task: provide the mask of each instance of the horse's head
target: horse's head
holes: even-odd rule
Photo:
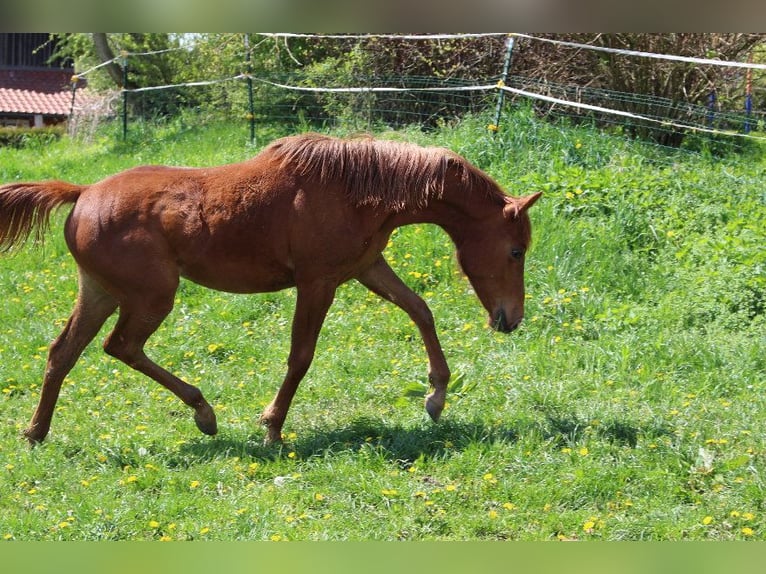
[[[488,312],[490,326],[500,332],[511,332],[521,323],[524,313],[524,270],[525,254],[530,242],[531,228],[527,211],[542,194],[537,193],[521,198],[507,198],[505,204],[493,215],[483,220],[474,228],[465,230],[458,245],[458,260],[481,302]]]

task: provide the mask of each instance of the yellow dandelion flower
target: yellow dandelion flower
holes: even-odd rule
[[[498,514],[496,510],[490,510],[488,513],[489,518],[492,519],[496,519],[498,516]]]
[[[710,525],[713,521],[713,517],[708,515],[702,519],[702,524],[705,525]]]
[[[198,488],[200,486],[200,482],[198,480],[194,480],[190,482],[189,487],[189,488],[194,489]]]
[[[594,520],[589,520],[584,523],[582,527],[584,531],[589,532],[593,530],[595,528],[596,524]]]
[[[324,500],[325,499],[324,495],[320,493],[316,493],[314,497],[315,499],[315,501],[319,501],[320,502]]]
[[[507,502],[503,504],[503,508],[510,511],[510,510],[514,510],[516,507],[516,505],[510,502]]]
[[[752,536],[754,533],[753,529],[749,527],[745,527],[741,529],[741,533],[746,536]]]
[[[155,529],[159,528],[160,524],[159,522],[155,520],[151,520],[148,524],[150,528]]]
[[[587,447],[583,447],[579,449],[578,453],[582,456],[586,456],[589,454],[589,450]]]
[[[278,534],[275,534],[270,537],[271,542],[272,541],[277,542],[282,540],[282,536]]]
[[[445,487],[445,491],[451,492],[456,490],[457,487],[455,485],[451,484],[450,484]]]
[[[159,541],[164,542],[168,542],[172,540],[172,538],[171,537],[167,535],[164,535],[160,537]]]
[[[296,454],[294,451],[292,451],[288,453],[288,458],[293,459],[295,459],[297,455]]]
[[[209,527],[204,527],[200,530],[200,534],[203,535],[209,533],[210,529]]]
[[[742,514],[742,519],[746,521],[752,520],[754,518],[754,514],[750,512],[746,512]]]

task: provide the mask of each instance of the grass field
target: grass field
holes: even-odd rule
[[[725,156],[658,149],[588,128],[551,126],[522,111],[507,115],[500,134],[487,134],[482,117],[427,134],[414,131],[389,135],[452,148],[488,172],[513,196],[541,190],[546,193],[531,211],[535,239],[527,260],[527,318],[519,330],[507,336],[486,329],[484,312],[457,269],[448,237],[438,228],[414,226],[397,230],[386,253],[395,270],[429,302],[454,376],[447,407],[438,426],[431,423],[422,407],[428,364],[415,328],[404,314],[352,283],[342,287],[325,323],[314,364],[302,384],[285,425],[285,445],[265,447],[257,418],[276,390],[284,372],[295,292],[248,296],[219,293],[183,282],[173,312],[148,345],[149,356],[202,389],[218,413],[220,433],[212,438],[198,434],[189,410],[162,388],[102,353],[99,343],[90,346],[65,382],[48,441],[32,450],[20,436],[36,404],[48,346],[69,316],[76,289],[75,267],[62,241],[62,211],[43,245],[0,258],[0,537],[9,540],[705,540],[766,539],[766,248],[766,161],[760,148]],[[254,153],[240,126],[218,122],[193,128],[179,124],[136,129],[125,144],[108,132],[91,142],[64,141],[20,150],[0,149],[0,182],[57,178],[88,184],[126,167],[148,163],[211,165],[244,159]],[[263,129],[256,148],[282,133]]]

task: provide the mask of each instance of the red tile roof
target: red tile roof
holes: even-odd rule
[[[72,95],[71,88],[72,72],[68,70],[52,69],[39,70],[17,69],[0,69],[0,113],[17,113],[68,116],[72,106]],[[82,104],[87,97],[84,90],[78,89],[86,83],[80,81],[76,94],[76,104]]]

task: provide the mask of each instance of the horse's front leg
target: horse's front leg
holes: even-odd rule
[[[319,334],[326,315],[335,295],[336,284],[321,281],[298,285],[296,307],[292,325],[291,344],[287,373],[275,397],[262,413],[259,421],[268,428],[266,443],[280,442],[282,438],[282,427],[285,420],[292,400],[300,383],[312,362]]]
[[[403,309],[418,327],[425,346],[429,361],[429,380],[432,390],[425,398],[425,408],[432,420],[438,421],[445,404],[447,386],[450,376],[450,371],[436,333],[433,315],[424,300],[411,290],[394,272],[381,255],[371,267],[357,277],[360,282],[373,292]]]

